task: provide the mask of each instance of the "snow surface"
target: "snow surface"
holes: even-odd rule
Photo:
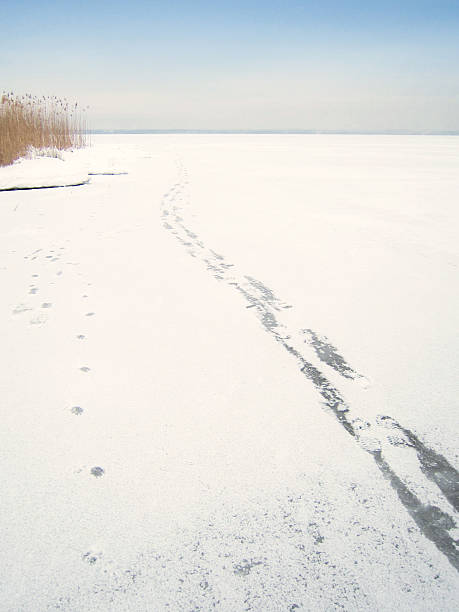
[[[170,610],[456,610],[458,605],[457,550],[457,387],[459,310],[458,257],[459,138],[430,136],[226,135],[99,135],[90,148],[66,156],[64,160],[33,159],[0,171],[0,185],[20,186],[69,185],[68,176],[84,178],[80,187],[0,192],[1,368],[2,431],[0,591],[3,610],[133,611]]]
[[[47,157],[36,157],[29,159],[20,159],[13,163],[12,165],[0,168],[0,190],[8,190],[29,189],[49,187],[72,186],[79,185],[88,181],[88,171],[84,164],[78,163],[73,159],[66,161],[64,157]],[[67,158],[71,155],[67,152],[66,156]],[[75,157],[74,152],[70,157]]]

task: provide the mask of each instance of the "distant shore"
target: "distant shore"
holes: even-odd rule
[[[92,134],[279,134],[283,135],[294,134],[317,135],[315,134],[336,135],[427,135],[442,136],[446,135],[459,136],[459,131],[413,130],[397,130],[363,131],[331,130],[303,130],[299,129],[283,130],[271,130],[267,129],[253,130],[213,130],[191,129],[93,129],[88,132]]]

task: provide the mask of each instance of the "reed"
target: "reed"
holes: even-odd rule
[[[31,150],[55,152],[85,146],[87,139],[87,129],[85,109],[81,109],[77,104],[70,104],[67,100],[58,98],[54,96],[40,97],[29,95],[17,96],[12,93],[3,93],[0,102],[0,166],[7,166],[16,160],[29,154]]]

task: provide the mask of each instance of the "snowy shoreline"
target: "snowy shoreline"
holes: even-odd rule
[[[8,166],[0,167],[0,191],[8,191],[78,186],[86,184],[90,181],[91,176],[104,175],[113,175],[126,174],[117,168],[109,161],[94,163],[92,159],[92,150],[89,146],[84,148],[67,151],[61,151],[54,154],[38,153],[33,155],[29,158],[22,158]]]

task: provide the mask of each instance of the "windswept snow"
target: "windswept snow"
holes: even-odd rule
[[[96,136],[92,147],[59,160],[34,159],[14,164],[15,180],[0,173],[1,185],[73,184],[65,176],[84,177],[84,186],[0,193],[0,223],[2,446],[0,592],[5,610],[46,611],[255,610],[456,610],[458,597],[458,515],[457,387],[459,308],[457,225],[459,139],[455,137],[260,135]]]

